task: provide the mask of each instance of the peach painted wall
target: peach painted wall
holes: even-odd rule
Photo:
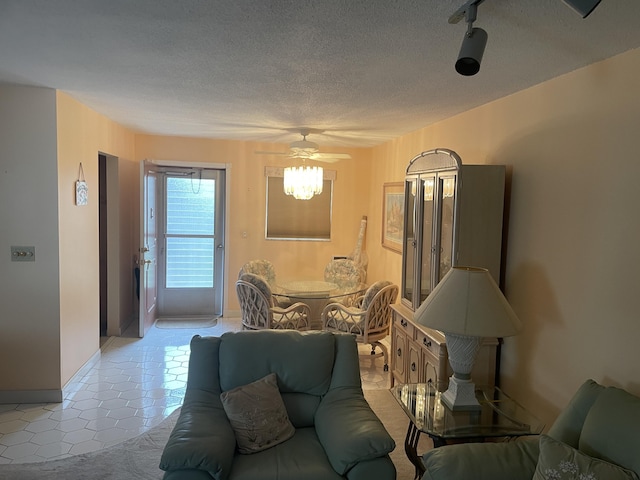
[[[63,386],[99,349],[99,250],[98,153],[102,152],[118,157],[123,164],[124,173],[136,173],[137,169],[127,169],[127,159],[131,165],[134,153],[134,134],[61,92],[57,92],[58,186],[59,233],[60,247],[59,255],[60,273],[60,347],[61,377]],[[128,260],[128,264],[121,272],[121,279],[125,284],[122,288],[129,291],[123,294],[121,305],[130,305],[122,309],[131,311],[131,242],[134,219],[122,225],[121,235],[125,239],[120,254]],[[76,206],[74,192],[81,161],[89,190],[88,206]],[[130,198],[132,183],[123,183],[124,200]],[[113,260],[124,263],[122,258]]]
[[[589,378],[608,385],[616,385],[640,395],[640,366],[636,347],[640,336],[638,293],[640,288],[637,272],[640,268],[640,225],[637,210],[640,205],[638,131],[640,123],[640,97],[636,81],[640,75],[640,48],[576,71],[414,132],[374,149],[370,205],[371,212],[381,209],[379,195],[382,182],[402,179],[407,163],[416,153],[438,147],[451,148],[468,164],[506,164],[511,185],[505,284],[507,297],[525,325],[522,334],[505,340],[502,355],[501,383],[504,389],[550,424],[582,382]],[[372,277],[388,276],[400,282],[400,256],[381,248],[377,239],[367,246],[377,261],[369,267]],[[379,231],[377,220],[371,230]]]
[[[225,290],[224,311],[226,315],[239,314],[239,307],[235,291],[237,272],[246,261],[257,258],[270,259],[274,264],[279,278],[322,278],[324,268],[334,254],[348,254],[354,249],[359,231],[361,216],[371,214],[367,211],[371,170],[369,161],[370,149],[342,149],[354,158],[330,164],[323,164],[324,168],[334,170],[338,173],[334,186],[332,226],[332,238],[329,242],[265,240],[265,210],[266,188],[265,166],[285,166],[289,164],[288,160],[275,156],[256,155],[255,151],[285,151],[287,145],[239,141],[136,135],[136,158],[179,162],[229,164],[228,192],[227,233],[226,249],[228,278]]]

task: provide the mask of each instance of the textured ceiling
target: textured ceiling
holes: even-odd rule
[[[300,138],[289,130],[307,126],[325,131],[309,138],[323,146],[371,146],[621,52],[640,47],[640,0],[605,0],[584,20],[560,0],[485,0],[479,7],[475,26],[484,28],[490,35],[479,75],[462,78],[453,67],[466,27],[463,22],[451,26],[447,20],[465,1],[451,0],[0,0],[0,81],[62,89],[91,108],[128,127],[148,133],[289,143]]]

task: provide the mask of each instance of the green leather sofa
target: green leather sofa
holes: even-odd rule
[[[422,456],[426,471],[421,480],[529,480],[541,478],[598,478],[602,480],[611,480],[615,478],[637,478],[633,475],[640,475],[640,398],[618,388],[603,386],[589,379],[581,386],[565,409],[560,414],[545,436],[526,437],[516,441],[501,443],[475,443],[452,445],[433,449]],[[597,475],[574,471],[575,476],[563,471],[545,472],[553,469],[543,465],[543,451],[544,455],[550,457],[560,449],[566,461],[573,465],[577,458],[582,463],[596,464],[588,468],[608,468],[610,463],[614,472],[601,473]],[[629,477],[618,477],[618,466],[628,470]]]
[[[396,479],[396,470],[388,454],[395,448],[395,443],[365,399],[362,392],[357,348],[354,336],[320,331],[307,332],[266,330],[224,333],[221,337],[194,337],[191,342],[188,382],[184,401],[179,417],[162,454],[160,468],[165,471],[164,480],[202,480],[214,478],[220,480],[267,480]],[[295,435],[283,443],[253,454],[238,454],[234,433],[221,402],[220,394],[262,378],[271,373],[277,374],[279,390],[290,420],[295,428]]]

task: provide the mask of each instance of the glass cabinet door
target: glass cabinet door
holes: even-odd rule
[[[437,277],[436,284],[440,281],[452,267],[453,263],[454,220],[455,204],[455,197],[457,176],[454,174],[441,175],[439,177],[438,185],[440,209],[440,220],[439,225],[440,229],[439,236],[439,255]]]
[[[405,182],[405,205],[404,218],[403,241],[403,262],[402,295],[401,299],[406,301],[410,306],[414,305],[415,260],[417,256],[416,223],[416,219],[418,214],[418,204],[416,203],[418,183],[418,178],[413,179],[407,179]]]
[[[425,300],[439,279],[433,276],[434,266],[438,266],[439,258],[438,251],[439,231],[434,230],[437,210],[440,204],[436,199],[441,190],[437,184],[438,178],[436,174],[426,174],[411,178],[407,178],[405,182],[405,210],[404,227],[402,299],[414,310]],[[449,241],[448,249],[452,248]]]
[[[433,233],[434,215],[435,175],[430,176],[420,176],[420,190],[422,198],[421,219],[421,229],[420,236],[422,240],[422,247],[420,255],[420,262],[421,266],[420,273],[420,299],[418,303],[414,304],[414,308],[418,308],[420,304],[424,301],[431,291],[433,287],[431,275],[434,256],[434,237]]]

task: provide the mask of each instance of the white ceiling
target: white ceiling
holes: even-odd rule
[[[479,7],[477,25],[490,34],[479,75],[469,77],[458,76],[453,67],[467,25],[462,22],[451,26],[447,20],[465,0],[0,0],[0,82],[43,86],[64,90],[86,105],[125,126],[148,133],[289,143],[300,138],[287,129],[310,127],[325,131],[309,138],[323,146],[371,146],[621,52],[640,47],[640,0],[604,0],[585,20],[559,0],[485,0]]]

